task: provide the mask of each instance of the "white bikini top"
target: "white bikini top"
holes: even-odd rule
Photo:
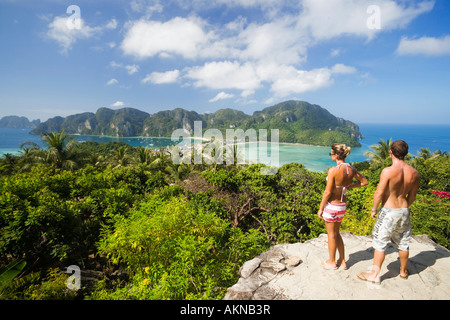
[[[341,202],[343,202],[343,197],[347,195],[347,189],[349,185],[347,186],[336,186],[337,188],[342,187],[343,189],[342,188],[341,198]],[[337,166],[338,170],[339,170],[341,165],[346,165],[347,175],[349,174],[349,170],[348,168],[349,166],[353,168],[354,167],[349,164],[344,162],[343,163],[339,163]],[[328,180],[328,175],[326,178],[327,182]]]

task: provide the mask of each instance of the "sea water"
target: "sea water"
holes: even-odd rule
[[[364,138],[360,142],[362,146],[359,148],[352,148],[351,154],[345,159],[349,162],[352,161],[359,162],[367,160],[367,157],[363,154],[367,151],[371,151],[371,146],[379,143],[381,139],[387,141],[392,138],[392,141],[399,140],[403,140],[407,142],[409,146],[409,152],[413,155],[417,155],[421,148],[429,148],[430,152],[440,150],[443,152],[450,152],[450,125],[441,125],[379,124],[359,124],[360,130]],[[336,164],[331,159],[329,155],[330,147],[323,147],[293,144],[287,144],[279,143],[279,165],[295,162],[304,164],[307,169],[314,171],[324,171]],[[38,135],[29,135],[30,129],[22,129],[0,128],[0,155],[7,153],[16,154],[20,154],[20,144],[26,141],[31,141],[43,147],[43,143]],[[176,144],[169,138],[133,137],[120,138],[116,137],[74,135],[74,138],[80,142],[89,141],[101,142],[122,141],[132,146],[140,146],[152,148],[161,148]],[[268,148],[270,152],[270,142]]]

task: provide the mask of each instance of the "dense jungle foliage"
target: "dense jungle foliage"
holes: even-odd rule
[[[316,215],[325,185],[326,173],[309,172],[302,164],[294,163],[282,166],[275,175],[261,175],[261,164],[247,165],[174,165],[169,154],[173,149],[159,151],[117,143],[100,144],[91,142],[77,144],[68,136],[62,132],[42,135],[47,149],[24,143],[22,156],[4,155],[0,161],[0,299],[222,299],[228,287],[236,283],[240,266],[274,244],[309,240],[325,232],[324,223]],[[425,234],[438,243],[450,249],[449,199],[450,161],[449,154],[422,149],[418,156],[411,156],[407,161],[417,169],[421,177],[421,187],[416,201],[411,208],[414,234]],[[370,235],[375,221],[369,215],[381,169],[391,164],[386,154],[391,141],[382,141],[372,149],[370,162],[352,163],[369,181],[368,187],[348,191],[348,211],[341,228],[359,235]],[[69,275],[65,270],[72,265],[80,266],[82,281],[80,290],[70,290],[66,284]]]

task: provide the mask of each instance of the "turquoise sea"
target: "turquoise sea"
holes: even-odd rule
[[[362,148],[353,148],[351,153],[346,161],[363,161],[367,159],[364,155],[365,151],[370,150],[370,146],[378,143],[380,139],[389,140],[391,137],[394,141],[401,139],[406,141],[409,145],[411,154],[416,155],[420,148],[429,148],[431,152],[437,150],[444,152],[450,152],[450,125],[412,125],[400,124],[396,125],[390,124],[359,124],[361,133],[365,137],[360,141]],[[289,144],[279,144],[279,164],[282,165],[286,163],[297,162],[304,164],[307,169],[314,171],[323,171],[335,164],[329,158],[330,147],[323,147]],[[42,146],[42,144],[39,136],[29,134],[30,129],[22,129],[0,128],[0,155],[7,153],[16,154],[20,152],[20,143],[27,141],[32,141]],[[126,138],[122,138],[98,136],[89,136],[75,135],[74,138],[81,142],[88,141],[104,142],[117,141],[122,141],[133,146],[164,147],[175,144],[168,138],[146,138],[140,137]]]

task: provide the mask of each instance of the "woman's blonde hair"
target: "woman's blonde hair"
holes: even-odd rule
[[[332,145],[331,148],[334,152],[336,154],[343,160],[344,159],[351,153],[351,147],[350,147],[345,144],[340,144],[336,143]]]

